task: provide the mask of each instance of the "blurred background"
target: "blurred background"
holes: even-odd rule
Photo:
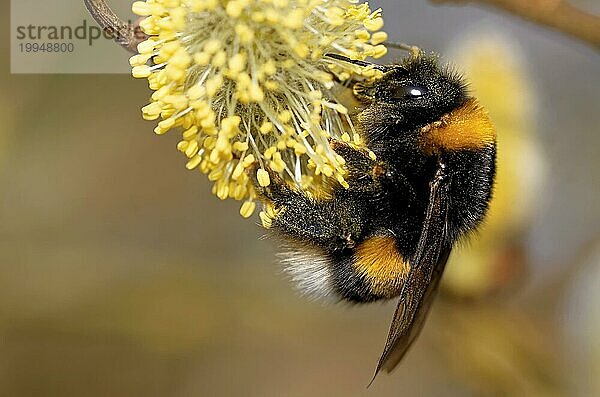
[[[391,0],[370,2],[383,8],[389,37],[435,51],[471,77],[472,89],[490,111],[498,127],[500,167],[496,197],[489,221],[477,238],[453,254],[439,298],[421,337],[392,376],[381,375],[370,389],[365,389],[382,348],[396,302],[357,307],[310,302],[295,293],[275,262],[273,246],[253,220],[244,220],[238,213],[238,202],[217,200],[205,176],[184,169],[184,158],[176,151],[177,134],[153,135],[153,123],[141,120],[140,109],[151,95],[146,84],[127,75],[11,75],[7,55],[0,64],[0,302],[0,395],[11,396],[437,396],[600,396],[600,155],[599,105],[600,101],[600,55],[593,47],[488,8],[435,6],[420,0],[397,2]],[[572,2],[591,12],[600,12],[597,1]],[[8,27],[9,5],[5,1],[0,7]],[[9,41],[1,41],[2,51],[8,55]],[[391,50],[388,61],[404,55]]]

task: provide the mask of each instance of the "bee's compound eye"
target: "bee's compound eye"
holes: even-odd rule
[[[427,94],[428,90],[425,87],[417,85],[408,85],[402,86],[397,88],[394,93],[394,99],[412,99],[419,98]]]
[[[411,86],[413,87],[407,87],[408,93],[411,97],[419,97],[425,95],[426,91],[427,90],[423,87]]]

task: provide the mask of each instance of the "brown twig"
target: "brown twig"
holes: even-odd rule
[[[588,43],[597,48],[600,48],[600,16],[584,12],[566,1],[562,0],[430,0],[435,3],[477,3],[501,9],[530,21],[547,26]]]
[[[124,48],[133,53],[137,53],[137,45],[142,41],[146,40],[147,36],[141,30],[138,23],[128,23],[119,18],[106,3],[104,0],[83,0],[86,7],[91,15],[102,28],[119,44]]]

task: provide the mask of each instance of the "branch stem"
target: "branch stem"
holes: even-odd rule
[[[552,28],[590,44],[600,50],[600,16],[588,13],[580,9],[575,7],[567,1],[563,0],[430,0],[435,3],[468,3],[481,4],[500,9],[530,21]]]
[[[115,12],[108,6],[104,0],[83,0],[84,3],[90,14],[102,28],[106,32],[112,36],[117,43],[127,50],[133,53],[137,53],[137,46],[140,42],[144,41],[147,37],[141,30],[138,23],[130,23],[126,22],[117,16]]]

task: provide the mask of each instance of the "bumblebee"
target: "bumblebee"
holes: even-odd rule
[[[282,241],[281,261],[298,285],[309,294],[358,303],[397,298],[398,303],[384,348],[374,374],[382,370],[389,372],[395,368],[421,330],[452,248],[460,239],[474,231],[483,220],[491,198],[495,172],[496,135],[488,114],[468,92],[464,78],[439,64],[435,56],[418,53],[397,64],[375,65],[383,74],[372,81],[355,82],[351,88],[358,103],[352,118],[369,150],[364,150],[340,141],[332,140],[331,147],[347,161],[349,188],[335,187],[329,199],[317,198],[289,185],[275,173],[270,172],[271,183],[263,188],[254,180],[254,186],[259,197],[272,211],[271,229]],[[361,65],[365,62],[347,60]]]

